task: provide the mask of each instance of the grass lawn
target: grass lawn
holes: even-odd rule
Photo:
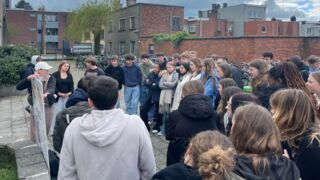
[[[7,148],[0,148],[0,180],[18,180],[17,170],[16,161],[15,157],[14,152],[12,152]]]

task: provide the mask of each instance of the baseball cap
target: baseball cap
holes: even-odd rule
[[[35,66],[35,70],[41,70],[39,69],[48,70],[52,68],[52,67],[45,62],[38,62]]]

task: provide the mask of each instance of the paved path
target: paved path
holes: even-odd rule
[[[27,106],[26,96],[12,96],[10,97],[0,98],[0,139],[13,139],[18,140],[25,139],[29,139],[29,122],[30,116],[28,112],[26,112],[24,108]],[[160,137],[156,135],[150,134],[150,136],[152,141],[155,158],[156,158],[157,168],[159,170],[164,168],[166,163],[166,154],[168,142],[164,138],[163,136]],[[84,70],[76,69],[73,62],[71,64],[72,69],[71,70],[74,78],[75,86],[84,73]],[[49,64],[54,67],[52,73],[56,70],[60,62],[48,61]],[[120,98],[121,108],[124,109],[124,105],[123,92]]]

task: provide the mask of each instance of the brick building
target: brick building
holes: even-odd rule
[[[21,44],[28,45],[34,47],[38,49],[44,54],[57,53],[57,52],[62,53],[63,49],[68,49],[68,43],[64,39],[63,35],[67,22],[68,12],[54,12],[33,10],[17,9],[9,9],[6,11],[7,25],[7,44]]]
[[[255,21],[249,21],[245,22],[244,27],[244,35],[247,36],[287,36],[298,37],[299,35],[299,22],[293,21],[285,22],[277,20],[265,21],[267,20],[257,20]]]
[[[189,18],[184,20],[184,30],[197,37],[217,37],[222,36],[226,37],[233,36],[233,22],[229,20],[225,19],[219,19],[217,18],[218,8],[214,5],[212,10],[204,11],[199,11],[198,16],[198,18]]]
[[[107,54],[112,54],[123,55],[127,53],[131,53],[138,56],[142,53],[154,54],[154,44],[151,39],[154,34],[163,33],[174,33],[183,30],[184,11],[184,7],[180,6],[163,5],[159,4],[136,3],[136,0],[127,0],[127,6],[118,10],[114,19],[110,22],[109,22],[105,31],[106,37],[106,50]]]

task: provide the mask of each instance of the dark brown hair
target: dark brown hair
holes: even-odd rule
[[[69,75],[70,71],[70,63],[68,61],[64,60],[62,61],[61,62],[58,67],[58,71],[60,72],[63,65],[65,64],[69,64],[69,67],[66,73],[68,73]]]
[[[97,62],[96,58],[92,57],[94,56],[90,56],[86,58],[84,62],[86,63],[90,63],[92,66],[96,66]]]
[[[259,72],[259,76],[254,79],[253,78],[251,84],[253,89],[253,93],[256,93],[258,87],[264,84],[267,84],[267,80],[268,66],[264,60],[258,60],[260,59],[252,61],[249,64],[249,66],[256,68]]]
[[[225,63],[217,63],[217,66],[223,71],[224,75],[225,76],[220,78],[230,78],[231,76],[231,68],[229,64]]]
[[[231,97],[236,94],[242,92],[242,91],[239,87],[235,86],[229,86],[231,87],[227,87],[223,89],[220,101],[218,106],[217,111],[220,117],[222,123],[223,119],[223,117],[226,112],[226,109],[227,103],[230,98]]]

